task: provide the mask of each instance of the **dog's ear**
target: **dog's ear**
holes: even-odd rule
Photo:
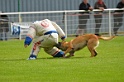
[[[59,43],[55,45],[56,47],[60,49],[61,45],[61,42],[57,42]]]

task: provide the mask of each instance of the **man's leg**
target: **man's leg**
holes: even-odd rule
[[[31,50],[30,55],[28,59],[31,60],[36,59],[38,54],[40,50],[40,45],[39,47],[40,43],[33,43],[32,49]]]
[[[41,44],[42,46],[45,38],[44,36],[39,36],[41,37],[38,37],[33,40],[33,44],[32,48],[30,52],[29,60],[36,59],[41,47]]]
[[[86,25],[89,18],[89,15],[82,15],[84,16],[79,16],[79,25],[76,33],[77,35],[81,35],[86,33]]]
[[[3,29],[0,29],[0,40],[3,40]]]
[[[8,40],[7,32],[5,32],[5,40]]]
[[[44,43],[40,44],[43,45],[44,51],[50,55],[54,57],[63,57],[64,56],[64,52],[53,46],[56,45],[58,42],[58,34],[54,33],[51,34],[46,36],[47,37],[45,41],[44,39]]]
[[[46,53],[48,49],[48,51],[51,50],[52,47],[56,44],[57,44],[58,40],[58,34],[56,33],[52,33],[52,34],[41,36],[37,38],[35,38],[33,42],[34,42],[30,55],[29,59],[36,59],[38,54],[40,50],[40,48],[46,48]],[[53,50],[54,50],[54,49],[53,48]]]
[[[114,27],[113,29],[115,36],[117,33],[118,28],[119,30],[118,25],[118,15],[114,15]]]
[[[95,34],[98,35],[99,35],[99,31],[101,26],[102,20],[102,15],[96,15],[94,16],[96,25],[95,30]]]
[[[48,54],[54,57],[64,57],[64,52],[55,47],[51,47],[47,48],[44,48],[44,51]]]
[[[4,40],[2,38],[2,33],[0,33],[0,40]]]
[[[123,15],[121,14],[117,15],[119,14],[115,14],[114,17],[114,26],[113,30],[115,35],[117,34],[118,29],[122,26],[123,22]]]

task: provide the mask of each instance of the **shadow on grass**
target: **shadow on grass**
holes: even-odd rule
[[[55,57],[47,57],[45,58],[37,58],[38,60],[43,59],[78,59],[87,58],[91,58],[89,57],[73,57],[67,58],[57,57],[53,58]]]
[[[0,59],[0,61],[23,61],[27,59],[25,59]]]
[[[89,57],[76,57],[64,58],[60,57],[56,58],[52,57],[46,57],[44,58],[38,58],[35,60],[41,60],[45,59],[43,60],[47,59],[51,59],[49,60],[54,59],[80,59],[87,58],[91,58]],[[23,61],[28,60],[26,61],[30,61],[32,60],[24,59],[0,59],[0,61]]]

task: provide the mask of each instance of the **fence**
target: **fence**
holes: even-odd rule
[[[9,24],[10,29],[8,33],[8,38],[15,38],[17,37],[21,39],[22,37],[20,35],[23,35],[23,32],[19,32],[21,33],[18,35],[9,35],[12,34],[13,23],[11,22],[13,22],[18,26],[19,24],[20,28],[28,28],[32,21],[33,22],[37,20],[48,19],[49,19],[56,22],[56,23],[60,25],[61,28],[65,31],[66,35],[66,36],[75,35],[76,33],[76,31],[79,25],[78,21],[79,21],[78,17],[80,16],[79,12],[87,12],[83,10],[66,10],[68,11],[64,10],[66,11],[47,11],[31,12],[18,12],[4,13],[0,13],[0,15],[7,15],[9,18],[9,22],[10,26]],[[115,22],[113,20],[113,15],[117,14],[113,12],[116,10],[116,11],[120,10],[119,11],[121,10],[124,11],[124,9],[105,9],[103,13],[102,11],[102,17],[103,15],[102,22],[100,28],[100,34],[106,34],[110,36],[113,35],[113,30]],[[94,21],[95,21],[94,19],[94,15],[100,15],[95,13],[101,10],[92,10],[94,11],[89,11],[90,13],[85,15],[89,15],[91,17],[88,20],[87,24],[86,22],[86,27],[87,33],[95,33],[95,25],[96,25]],[[122,25],[120,27],[118,31],[119,36],[120,35],[124,35],[124,25],[123,23],[124,21],[120,21]],[[122,11],[121,13],[118,14],[124,14]],[[121,18],[123,17],[123,19],[124,19],[123,15]],[[4,32],[1,33],[4,34]],[[83,18],[82,20],[84,20]]]

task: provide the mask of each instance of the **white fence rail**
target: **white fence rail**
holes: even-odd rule
[[[82,14],[79,14],[79,12],[87,12],[83,10],[67,10],[63,11],[45,11],[29,12],[18,12],[4,13],[0,13],[0,15],[7,15],[9,18],[9,22],[13,22],[15,23],[10,23],[11,25],[10,24],[11,29],[9,30],[12,31],[7,33],[9,33],[8,35],[13,32],[12,28],[16,28],[12,25],[17,25],[17,27],[20,26],[20,33],[21,34],[17,35],[21,40],[22,37],[21,36],[26,34],[27,28],[28,28],[32,21],[33,22],[37,20],[48,19],[49,19],[58,23],[65,32],[66,34],[66,36],[73,35],[77,34],[76,33],[76,31],[79,25],[79,21],[78,17]],[[115,14],[124,14],[124,8],[122,9],[106,9],[105,8],[104,12],[101,12],[102,16],[103,16],[100,28],[100,34],[106,34],[110,36],[113,35],[113,29],[115,28],[114,26],[115,22],[113,17],[114,17]],[[89,14],[85,14],[87,15],[91,16],[90,17],[87,22],[88,23],[84,23],[86,24],[86,28],[87,32],[85,33],[95,33],[95,28],[96,22],[95,24],[94,20],[95,22],[94,15],[100,15],[95,13],[101,10],[92,10],[94,11],[89,11]],[[124,35],[124,20],[122,20],[121,23],[122,24],[119,28],[118,33],[120,35]],[[115,13],[113,12],[116,11],[114,10],[119,11],[121,10],[123,12]],[[7,36],[10,38],[14,38],[15,36],[11,35],[12,36]],[[123,19],[124,19],[124,16],[120,17]],[[83,18],[82,20],[84,20]],[[26,29],[24,29],[25,27]],[[3,31],[2,33],[4,33]]]

